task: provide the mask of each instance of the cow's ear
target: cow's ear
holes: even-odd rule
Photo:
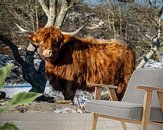
[[[36,35],[35,34],[31,34],[27,36],[29,37],[28,38],[34,42],[36,42]]]
[[[63,35],[64,39],[63,37],[64,40],[63,41],[64,44],[68,43],[71,39],[71,36],[67,35]]]

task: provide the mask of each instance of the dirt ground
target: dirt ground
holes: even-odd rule
[[[32,112],[46,112],[63,113],[85,113],[85,103],[86,105],[88,101],[94,99],[93,93],[86,92],[82,91],[78,91],[77,94],[77,95],[74,99],[74,105],[71,101],[67,100],[67,101],[62,99],[60,94],[56,93],[54,93],[54,96],[58,98],[48,97],[47,99],[45,98],[38,98],[42,100],[36,101],[23,105],[15,106],[9,109],[7,112],[15,113],[15,112],[19,113]],[[11,99],[7,98],[4,98],[6,99],[0,99],[0,108],[4,108],[2,107]],[[110,99],[108,94],[106,91],[102,93],[102,99],[104,100],[108,100]]]
[[[35,101],[24,105],[20,105],[16,106],[10,108],[7,112],[12,112],[10,113],[14,112],[15,114],[15,112],[19,113],[30,112],[46,112],[63,113],[85,113],[85,111],[84,106],[72,105],[74,104],[70,101],[60,100],[61,101],[57,101],[53,103],[43,102],[41,102]],[[0,108],[4,106],[8,101],[8,99],[2,99],[4,100],[0,100]]]

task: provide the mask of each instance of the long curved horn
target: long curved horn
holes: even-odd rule
[[[82,26],[78,29],[72,32],[63,32],[62,30],[62,34],[66,35],[70,35],[73,36],[80,32],[87,24],[86,24]]]
[[[14,23],[21,32],[19,33],[32,33],[32,32],[21,27],[21,26],[14,22]]]

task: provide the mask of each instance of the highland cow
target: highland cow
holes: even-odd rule
[[[30,35],[30,39],[37,45],[39,49],[39,53],[45,61],[45,71],[47,76],[50,83],[54,89],[62,92],[66,100],[73,100],[76,90],[79,89],[86,90],[92,92],[95,88],[86,84],[88,83],[109,84],[113,84],[118,86],[116,93],[119,101],[121,100],[124,94],[129,80],[131,75],[135,68],[135,53],[132,48],[125,44],[124,44],[117,40],[97,40],[93,38],[78,38],[74,36],[68,35],[63,34],[60,30],[53,27],[46,27],[40,29],[36,32],[34,34]]]

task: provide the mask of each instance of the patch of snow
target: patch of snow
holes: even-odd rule
[[[88,91],[78,90],[75,95],[74,100],[74,104],[80,106],[78,107],[82,107],[86,105],[89,100],[93,100],[94,98],[94,93],[86,92]]]
[[[32,88],[28,87],[29,88],[25,87],[24,88],[18,87],[14,88],[10,87],[11,88],[2,88],[1,91],[4,91],[6,93],[6,97],[9,98],[11,98],[20,92],[27,92]]]
[[[44,94],[50,96],[50,97],[54,97],[55,100],[60,100],[64,99],[64,98],[61,92],[53,90],[54,89],[50,86],[48,86],[46,85],[45,89]]]
[[[154,61],[153,59],[149,59],[149,60],[144,66],[144,68],[163,68],[162,64],[161,63],[161,62]]]
[[[71,108],[67,107],[62,107],[57,109],[53,112],[58,113],[79,113],[77,111]]]
[[[6,84],[5,88],[31,88],[32,86],[28,83],[16,84],[17,83],[13,84],[9,83],[7,84]]]

